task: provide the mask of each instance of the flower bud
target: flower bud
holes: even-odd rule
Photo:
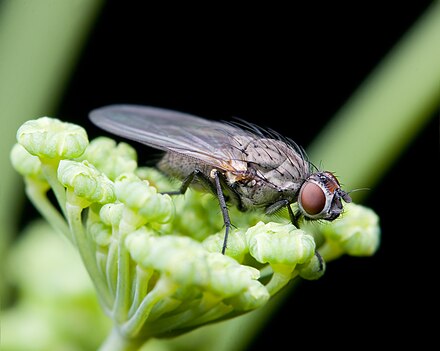
[[[41,162],[38,157],[30,154],[23,146],[19,144],[15,144],[12,149],[10,155],[11,162],[15,170],[22,175],[40,179],[43,180],[44,178],[41,171]]]
[[[110,227],[100,222],[94,222],[88,226],[88,231],[92,237],[94,241],[98,246],[105,247],[109,245],[111,241],[112,232]]]
[[[118,199],[128,207],[151,222],[165,223],[171,220],[174,214],[174,206],[170,196],[157,193],[156,188],[149,186],[149,182],[141,180],[133,174],[123,174],[116,179],[115,184],[116,195]]]
[[[380,233],[379,218],[374,211],[364,206],[351,203],[345,205],[344,215],[339,219],[333,222],[324,224],[321,229],[323,236],[333,244],[338,246],[347,254],[355,256],[368,256],[374,254],[379,246],[380,242]]]
[[[110,203],[106,204],[100,209],[99,216],[103,223],[108,226],[115,226],[119,224],[122,218],[124,210],[124,205],[120,203]]]
[[[234,230],[229,233],[227,244],[226,255],[234,259],[238,262],[242,262],[245,254],[248,252],[248,249],[245,237],[243,231],[238,230]],[[221,252],[223,245],[225,233],[223,229],[221,231],[213,235],[208,236],[202,243],[205,249],[210,252],[214,252],[218,253]]]
[[[179,289],[175,292],[171,292],[176,296],[194,299],[207,294],[212,295],[213,300],[224,299],[228,304],[232,304],[238,310],[243,311],[263,305],[269,299],[269,294],[263,285],[258,281],[259,271],[252,267],[241,265],[233,259],[220,253],[208,253],[199,242],[189,238],[169,235],[165,236],[157,236],[144,227],[134,232],[130,233],[125,240],[126,246],[134,260],[144,269],[152,269],[159,274],[158,279],[163,276],[172,281]],[[201,292],[194,294],[194,289]]]
[[[292,266],[304,263],[308,261],[314,256],[315,250],[315,243],[312,236],[290,224],[283,224],[272,222],[266,223],[260,222],[248,229],[245,235],[247,239],[250,254],[259,262],[264,263],[288,265]]]
[[[66,187],[72,190],[76,196],[84,199],[91,203],[96,202],[102,204],[116,201],[115,200],[115,192],[113,183],[103,174],[99,172],[96,168],[87,161],[79,162],[67,160],[62,160],[59,165],[58,170],[58,180]]]
[[[93,164],[96,168],[106,175],[109,179],[114,180],[121,174],[126,172],[129,173],[134,172],[137,166],[136,158],[137,159],[136,151],[129,145],[122,142],[118,144],[112,139],[104,137],[100,137],[91,141],[84,153],[80,158],[80,160],[87,160]]]
[[[143,226],[142,228],[129,234],[125,242],[128,250],[135,261],[144,268],[156,270],[168,276],[175,282],[182,286],[199,285],[207,284],[209,277],[209,272],[208,265],[206,261],[206,251],[202,249],[200,244],[189,238],[169,235],[168,236],[158,237]]]
[[[207,263],[211,270],[211,274],[209,276],[209,287],[217,294],[221,294],[225,296],[230,296],[235,295],[248,288],[249,281],[258,279],[261,273],[255,268],[248,266],[240,265],[233,259],[218,252],[214,252],[207,255]]]
[[[318,279],[324,274],[325,270],[326,267],[325,262],[321,256],[317,253],[313,256],[311,260],[303,264],[297,266],[298,272],[299,270],[299,275],[304,279],[310,280],[314,280]]]
[[[53,159],[71,159],[80,156],[84,151],[88,144],[88,138],[85,130],[81,127],[74,124],[63,122],[57,119],[46,117],[42,117],[35,120],[30,120],[24,123],[17,131],[17,141],[31,154],[39,157]]]

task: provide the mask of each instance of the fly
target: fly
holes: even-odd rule
[[[93,110],[90,114],[91,121],[100,128],[120,136],[166,152],[157,165],[162,172],[182,181],[180,190],[165,193],[172,194],[182,194],[190,187],[204,191],[208,189],[218,198],[225,226],[225,234],[221,252],[225,253],[231,222],[226,203],[234,204],[241,212],[261,208],[270,215],[286,206],[293,225],[298,226],[298,222],[301,217],[312,220],[334,220],[342,213],[343,207],[341,199],[348,203],[351,199],[347,192],[343,191],[337,179],[331,172],[318,170],[310,163],[304,150],[291,140],[273,131],[266,130],[249,123],[236,124],[225,122],[212,121],[184,113],[154,107],[131,105],[110,105]],[[294,203],[298,203],[298,211],[294,213],[290,205]]]

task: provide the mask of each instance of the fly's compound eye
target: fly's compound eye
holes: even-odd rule
[[[322,188],[316,184],[312,182],[307,182],[302,186],[299,196],[299,204],[301,208],[305,215],[312,217],[322,212],[326,206],[326,196],[324,193]]]
[[[333,174],[329,172],[321,172],[312,174],[301,187],[297,201],[301,212],[307,219],[322,219],[332,221],[338,217],[343,212],[343,205],[341,199],[349,203],[351,200],[350,196],[340,188],[339,182]]]

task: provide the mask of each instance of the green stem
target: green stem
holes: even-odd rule
[[[105,269],[107,261],[108,255],[108,250],[106,251],[103,250],[101,251],[98,250],[96,253],[96,258],[97,264],[99,271],[100,275],[104,277],[106,276],[106,269]],[[107,282],[107,288],[110,290],[109,284]]]
[[[149,281],[153,274],[153,270],[146,271],[138,266],[136,266],[136,271],[132,290],[134,291],[133,295],[132,304],[128,313],[129,316],[131,317],[139,307],[142,301],[143,297],[147,294]]]
[[[117,272],[116,293],[115,302],[113,312],[114,320],[119,323],[125,321],[127,317],[130,306],[131,288],[132,287],[130,273],[130,259],[129,254],[125,246],[125,235],[120,233],[118,240],[117,268]]]
[[[72,242],[73,241],[71,232],[67,223],[65,219],[49,200],[46,195],[46,191],[43,191],[38,183],[33,180],[29,178],[25,177],[26,193],[28,197],[32,203],[42,216],[46,219],[48,223]]]
[[[175,290],[178,287],[163,276],[157,283],[155,287],[146,295],[139,307],[134,314],[121,328],[124,335],[129,335],[134,337],[138,335],[148,317],[149,317],[151,310],[160,300],[171,295]]]
[[[294,271],[294,267],[284,266],[280,267],[276,266],[272,267],[274,272],[272,277],[266,286],[266,288],[272,297],[290,282],[290,280],[294,278],[298,273]]]
[[[66,208],[67,216],[70,228],[75,242],[84,264],[95,286],[104,308],[108,311],[111,308],[113,300],[98,267],[95,255],[95,249],[93,243],[89,240],[87,238],[82,221],[81,214],[83,209],[81,206],[75,205],[75,201],[67,201]],[[75,198],[75,195],[68,190],[68,198]]]
[[[56,159],[48,159],[40,158],[42,166],[42,171],[44,176],[46,180],[49,184],[52,190],[65,217],[67,218],[66,205],[66,189],[58,180],[57,172],[59,163],[60,160]]]
[[[142,334],[142,337],[152,335],[160,335],[171,331],[175,332],[181,330],[207,324],[211,321],[219,319],[234,312],[233,307],[227,304],[223,303],[220,297],[215,299],[209,298],[207,300],[205,296],[198,300],[192,301],[188,304],[182,306],[178,306],[179,312],[168,316],[159,318],[156,321],[153,317],[151,323],[150,320],[144,329],[147,332]]]
[[[107,253],[106,269],[105,271],[108,288],[111,295],[114,296],[116,295],[117,285],[117,259],[118,245],[116,241],[112,240],[109,246],[108,255]]]
[[[146,342],[146,340],[138,341],[128,340],[122,336],[116,328],[113,328],[105,341],[100,347],[97,351],[138,351],[141,345]]]
[[[177,322],[175,326],[177,328],[178,327],[182,328],[189,327],[206,324],[213,320],[217,320],[232,312],[234,313],[233,309],[230,305],[223,303],[221,298],[212,298],[206,299],[206,294],[202,299],[197,307],[191,308],[187,312],[192,312],[187,317],[185,312],[184,312],[176,316],[175,321]],[[164,325],[165,320],[159,321]],[[164,327],[169,328],[169,324]]]

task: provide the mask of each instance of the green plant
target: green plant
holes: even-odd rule
[[[112,319],[113,328],[102,350],[126,350],[137,349],[149,339],[176,336],[204,325],[232,318],[261,307],[291,280],[298,276],[307,279],[318,279],[324,272],[323,262],[348,254],[362,256],[374,254],[379,244],[380,233],[378,217],[372,210],[350,203],[342,219],[331,223],[307,226],[307,230],[297,229],[285,218],[280,218],[278,222],[260,221],[261,213],[243,214],[235,213],[237,228],[231,233],[226,256],[221,254],[223,234],[215,200],[195,192],[176,199],[158,192],[173,188],[166,178],[153,169],[137,167],[135,150],[125,143],[116,144],[113,140],[101,137],[89,142],[86,130],[76,125],[45,117],[23,123],[17,133],[17,144],[12,148],[11,159],[15,169],[24,177],[27,195],[46,220],[75,246],[93,283],[103,310]],[[48,197],[49,189],[55,196],[58,206],[52,203]]]

